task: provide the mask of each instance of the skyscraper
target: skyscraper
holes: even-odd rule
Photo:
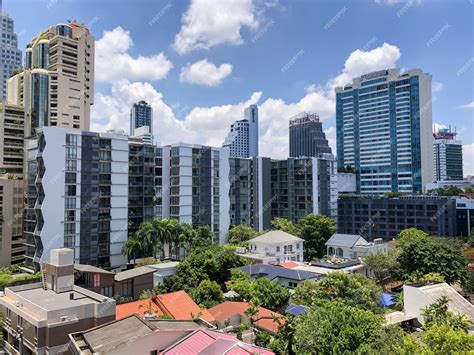
[[[153,114],[152,107],[144,101],[139,101],[138,103],[134,103],[130,111],[130,135],[133,136],[135,135],[135,129],[145,126],[149,126],[149,133],[152,134],[153,130]]]
[[[230,157],[246,158],[258,156],[258,107],[255,105],[251,105],[244,110],[244,119],[236,121],[231,124],[230,130],[223,144],[223,147],[228,147],[230,152]]]
[[[90,107],[93,103],[94,93],[94,39],[85,25],[73,22],[53,26],[36,36],[27,46],[25,58],[25,69],[8,79],[7,90],[7,102],[25,107],[25,133],[29,137],[37,127],[52,126],[85,130],[90,130]]]
[[[22,54],[18,47],[18,39],[17,35],[14,31],[14,21],[6,13],[2,12],[1,5],[1,0],[0,3],[0,16],[1,22],[0,33],[2,40],[0,44],[0,53],[1,57],[0,66],[0,78],[1,82],[0,89],[0,99],[5,99],[6,95],[6,84],[8,79],[15,69],[21,68],[22,64],[21,58]]]
[[[424,73],[418,68],[401,73],[399,69],[389,69],[370,73],[353,79],[353,83],[336,89],[337,158],[339,167],[352,166],[356,172],[357,193],[378,195],[388,192],[421,193],[425,185],[433,180],[433,150],[431,96],[431,75]]]
[[[462,142],[456,139],[456,134],[447,129],[440,129],[437,133],[433,134],[434,139],[433,143],[434,165],[434,181],[457,180],[463,180],[463,165]]]
[[[289,120],[289,143],[290,157],[316,157],[322,154],[327,153],[331,154],[332,152],[325,134],[322,128],[322,124],[319,120],[319,115],[308,113],[300,113]]]

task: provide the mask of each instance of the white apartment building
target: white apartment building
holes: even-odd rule
[[[43,127],[36,137],[28,140],[27,201],[25,220],[26,248],[26,262],[29,267],[38,270],[42,262],[48,261],[50,249],[67,247],[75,249],[74,258],[76,263],[96,265],[107,268],[115,268],[126,265],[127,259],[122,253],[122,245],[127,240],[128,222],[128,137],[107,133],[97,133],[54,127]]]
[[[0,43],[0,54],[2,59],[0,62],[0,99],[5,99],[6,95],[6,82],[15,69],[22,67],[22,53],[18,48],[18,37],[14,30],[14,20],[1,10],[1,1],[0,3],[0,32],[2,39]]]
[[[34,133],[34,129],[45,126],[53,126],[86,130],[90,130],[90,107],[93,103],[94,97],[94,39],[85,25],[74,22],[53,26],[42,32],[27,45],[24,70],[8,80],[7,89],[7,102],[25,107],[26,135],[28,136]]]
[[[230,157],[246,158],[251,157],[258,157],[258,107],[255,105],[251,105],[244,110],[244,119],[236,121],[231,124],[230,130],[223,144],[223,147],[228,147]]]

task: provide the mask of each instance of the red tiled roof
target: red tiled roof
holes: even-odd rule
[[[155,301],[160,308],[163,312],[168,314],[172,317],[177,320],[191,320],[201,314],[201,318],[209,322],[213,322],[216,320],[214,318],[207,310],[199,308],[199,307],[191,298],[185,291],[179,291],[156,296]]]
[[[209,309],[210,314],[219,322],[223,322],[228,319],[238,314],[242,317],[248,318],[245,313],[249,306],[249,302],[241,302],[227,301]],[[268,331],[273,333],[277,333],[279,329],[279,325],[277,321],[273,321],[273,316],[282,317],[282,315],[262,307],[258,307],[259,311],[257,315],[254,318],[258,320],[254,323],[257,327]],[[280,318],[280,323],[284,325],[284,320]]]
[[[291,262],[286,262],[278,264],[277,266],[279,266],[285,268],[291,269],[296,267],[300,265],[299,264],[295,262],[293,262],[289,261]]]
[[[164,314],[160,309],[150,298],[146,300],[141,300],[123,304],[116,305],[116,319],[119,319],[127,317],[135,313],[143,317],[145,313],[149,311],[151,301],[151,306],[152,312],[158,316],[158,317],[164,315]]]

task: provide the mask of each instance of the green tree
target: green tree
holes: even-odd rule
[[[198,287],[191,290],[190,293],[191,298],[199,305],[203,308],[210,308],[215,306],[223,301],[223,293],[221,288],[217,282],[208,280],[202,280]]]
[[[256,346],[267,348],[269,345],[272,339],[271,335],[269,332],[263,331],[258,331],[255,338],[254,342]]]
[[[434,324],[426,330],[422,335],[422,339],[428,348],[430,352],[436,355],[455,354],[474,354],[474,336],[468,334],[464,331],[453,327],[448,324]]]
[[[326,248],[325,244],[330,237],[336,232],[335,223],[336,222],[329,217],[320,215],[309,214],[300,220],[299,225],[300,232],[299,237],[305,240],[304,246],[305,254],[305,259],[309,261],[313,260],[315,258],[322,258],[326,253]]]
[[[231,272],[231,277],[227,285],[227,290],[231,290],[239,294],[241,300],[250,300],[250,283],[251,285],[250,277],[248,274],[239,269],[232,269]]]
[[[424,327],[428,329],[435,324],[446,324],[451,327],[455,329],[460,329],[464,331],[468,330],[470,326],[469,322],[465,315],[460,315],[449,311],[448,307],[449,299],[445,296],[443,296],[437,300],[437,301],[426,307],[422,309],[422,314],[425,318],[425,322]]]
[[[295,291],[293,298],[295,303],[306,305],[311,305],[319,299],[336,300],[345,301],[348,305],[375,312],[382,312],[379,297],[379,290],[373,281],[360,274],[350,275],[341,271],[330,272],[325,278],[316,282],[308,281],[298,285]]]
[[[295,352],[307,354],[314,353],[317,348],[317,353],[324,354],[369,353],[379,352],[380,347],[384,348],[384,353],[393,353],[396,347],[403,338],[403,334],[395,328],[389,327],[384,327],[385,321],[384,317],[373,312],[349,305],[345,302],[337,301],[319,300],[314,304],[306,315],[296,319],[294,338]]]
[[[255,237],[256,237],[257,233],[253,228],[245,224],[241,224],[231,228],[228,233],[228,242],[233,245],[241,246],[246,245],[247,241],[251,239]]]
[[[132,236],[132,237],[128,238],[126,242],[123,245],[122,250],[123,254],[127,255],[127,256],[129,260],[133,260],[134,265],[135,264],[137,256],[141,254],[143,250],[143,246],[140,240]]]
[[[462,194],[463,192],[464,191],[455,186],[448,186],[450,187],[443,188],[439,188],[433,189],[428,191],[428,194],[432,195],[443,196],[458,196]]]
[[[414,228],[410,228],[400,232],[397,244],[400,248],[400,253],[397,259],[399,263],[405,279],[415,273],[419,273],[423,275],[431,273],[436,273],[444,277],[446,281],[451,284],[458,281],[465,283],[467,279],[466,261],[465,257],[461,251],[454,243],[444,239],[430,236],[424,232]]]
[[[397,260],[397,252],[394,250],[392,250],[387,253],[371,253],[366,256],[363,261],[366,266],[373,272],[375,281],[379,286],[384,287],[390,282],[394,279],[394,276],[399,267],[399,264]]]
[[[263,307],[274,311],[278,311],[289,301],[290,294],[287,288],[282,286],[275,282],[271,281],[264,277],[262,277],[255,280],[250,284],[249,291],[252,303],[263,306]]]
[[[271,221],[272,229],[277,230],[281,230],[292,235],[297,236],[300,234],[299,226],[288,220],[284,218],[278,217],[276,217]]]

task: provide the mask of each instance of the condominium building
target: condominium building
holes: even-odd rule
[[[153,110],[151,106],[147,102],[143,101],[139,101],[138,103],[134,103],[130,111],[130,135],[133,136],[135,135],[135,130],[140,127],[147,126],[148,128],[148,133],[153,134]]]
[[[21,68],[22,64],[22,53],[18,48],[18,37],[14,30],[14,21],[6,13],[2,12],[0,1],[0,20],[1,24],[0,28],[0,32],[2,40],[0,44],[0,53],[1,57],[0,66],[0,99],[5,99],[6,95],[6,82],[15,69]]]
[[[332,154],[331,148],[329,146],[328,141],[322,127],[322,125],[317,114],[304,112],[292,117],[289,122],[289,145],[290,157],[316,157],[322,154]]]
[[[244,110],[244,119],[236,121],[231,124],[230,130],[223,144],[223,147],[228,147],[230,152],[230,157],[246,158],[251,157],[258,157],[258,107],[255,105],[251,105]]]
[[[125,265],[127,261],[122,252],[122,245],[127,240],[128,220],[128,191],[129,149],[127,136],[107,133],[97,133],[53,127],[43,127],[36,137],[28,140],[27,201],[25,220],[26,248],[26,264],[30,267],[38,270],[42,262],[48,261],[50,249],[66,247],[75,249],[74,259],[76,263],[96,265],[108,268],[117,268]]]
[[[0,174],[12,174],[21,175],[23,174],[24,152],[24,136],[25,132],[24,119],[24,111],[22,107],[17,105],[7,104],[2,100],[0,103]]]
[[[75,22],[53,26],[42,32],[27,45],[24,70],[10,78],[7,85],[7,102],[25,107],[26,135],[29,136],[34,133],[35,129],[45,126],[53,126],[86,130],[90,130],[90,107],[93,103],[94,95],[94,39],[86,26]]]
[[[3,315],[4,348],[10,354],[69,354],[69,333],[83,331],[111,321],[115,319],[115,300],[74,285],[74,252],[70,249],[53,249],[49,258],[49,262],[44,265],[44,281],[40,283],[27,284],[18,286],[8,287],[0,295],[0,310]]]
[[[0,267],[8,266],[12,264],[19,264],[24,262],[25,247],[24,244],[22,223],[23,211],[23,180],[10,179],[5,176],[0,177]]]
[[[437,133],[433,134],[434,139],[433,144],[434,181],[458,180],[457,181],[463,180],[463,165],[462,142],[456,139],[457,133],[454,133],[447,129],[440,129]]]
[[[228,149],[181,143],[161,147],[161,171],[161,186],[157,186],[157,195],[161,200],[161,218],[173,218],[185,223],[195,226],[208,226],[215,235],[216,241],[224,243],[229,226],[229,184],[228,180],[229,172],[229,157]]]
[[[419,68],[402,72],[398,69],[389,69],[370,73],[353,79],[352,84],[336,88],[337,157],[339,167],[353,166],[357,179],[357,193],[371,195],[378,195],[388,192],[421,193],[425,185],[433,180],[433,138],[431,132],[432,122],[431,75],[423,73]]]
[[[241,159],[237,158],[230,159],[230,172],[229,176],[230,194],[230,217],[231,225],[247,224],[260,231],[271,228],[271,220],[276,217],[282,217],[296,223],[302,218],[309,214],[322,214],[337,219],[337,175],[334,156],[328,154],[324,154],[318,158],[290,158],[283,160],[275,160],[268,158]]]

